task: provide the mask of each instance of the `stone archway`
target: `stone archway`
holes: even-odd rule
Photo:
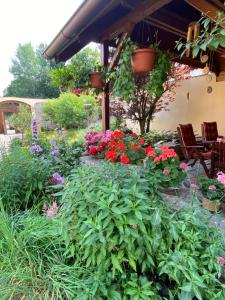
[[[31,105],[30,105],[27,103],[21,101],[15,100],[5,100],[1,101],[0,102],[0,134],[7,134],[7,126],[6,122],[5,113],[17,113],[19,109],[19,105],[21,104],[26,105],[31,109]]]

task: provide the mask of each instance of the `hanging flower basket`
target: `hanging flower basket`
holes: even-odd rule
[[[221,206],[220,203],[216,202],[217,201],[212,201],[206,198],[204,198],[202,202],[202,206],[206,209],[212,212],[217,212],[219,211]]]
[[[146,75],[153,69],[155,60],[156,52],[154,48],[144,48],[142,49],[138,49],[133,52],[131,60],[132,70],[134,74],[141,75],[145,76]]]
[[[93,88],[103,88],[105,85],[101,78],[102,74],[101,72],[94,72],[90,74],[90,78],[91,82]]]

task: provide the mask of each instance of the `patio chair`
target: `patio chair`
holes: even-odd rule
[[[218,172],[221,171],[225,172],[225,143],[214,143],[212,147],[212,156],[211,171],[212,177],[215,177]]]
[[[211,173],[210,174],[210,169],[208,169],[205,161],[207,160],[211,160],[212,153],[211,149],[210,151],[206,150],[203,144],[199,145],[196,140],[193,129],[192,124],[184,124],[186,125],[179,124],[179,127],[177,127],[178,134],[183,154],[187,163],[193,160],[193,162],[189,165],[193,168],[196,163],[198,160],[203,167],[203,168],[207,176],[210,177]]]
[[[204,144],[205,143],[209,143],[209,144],[217,141],[217,138],[222,138],[222,136],[219,136],[217,126],[217,122],[203,122],[203,124],[201,124],[202,136]]]

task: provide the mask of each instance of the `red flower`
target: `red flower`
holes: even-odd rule
[[[127,155],[125,154],[120,157],[120,162],[123,164],[129,164],[130,161]]]
[[[108,144],[104,141],[102,141],[100,144],[100,146],[104,147]]]
[[[141,138],[138,142],[138,144],[143,145],[144,145],[145,141],[144,138]]]
[[[150,146],[148,146],[145,150],[146,153],[150,152],[148,151],[153,151],[153,148]]]
[[[117,151],[112,149],[113,150],[110,150],[106,151],[105,155],[107,156],[105,157],[111,161],[116,161],[117,159]]]
[[[89,153],[90,151],[90,154],[94,156],[97,152],[97,148],[94,146],[91,147]]]
[[[160,147],[160,150],[164,152],[165,151],[169,150],[168,146],[166,145],[164,145]]]
[[[133,137],[137,137],[138,135],[137,134],[133,132],[134,133],[131,133],[132,138]]]
[[[101,152],[103,150],[103,146],[100,145],[97,149],[98,152]]]
[[[154,160],[154,162],[159,163],[160,161],[160,157],[155,157]]]
[[[136,145],[134,145],[134,151],[137,152],[141,149]]]
[[[118,130],[116,130],[112,133],[111,137],[114,138],[118,137],[116,138],[120,139],[124,137],[124,133]]]
[[[108,145],[110,146],[108,147],[112,147],[116,146],[116,142],[117,141],[113,140],[111,141],[110,141]]]
[[[124,144],[122,143],[124,142],[120,142],[117,144],[117,148],[121,150],[123,152],[127,151],[126,150],[126,148]]]

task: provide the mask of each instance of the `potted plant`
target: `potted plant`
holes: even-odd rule
[[[149,47],[151,48],[140,48],[133,51],[131,58],[131,64],[133,73],[139,75],[145,76],[153,69],[155,61],[156,53],[156,51],[154,47]]]
[[[202,206],[212,212],[217,212],[220,210],[222,201],[224,199],[225,195],[225,189],[223,184],[221,183],[216,179],[201,178],[200,181],[200,188],[203,195],[203,197]]]
[[[103,76],[104,78],[104,75],[103,66],[98,66],[95,71],[90,74],[90,78],[91,84],[93,88],[101,89],[104,88],[105,84]]]

